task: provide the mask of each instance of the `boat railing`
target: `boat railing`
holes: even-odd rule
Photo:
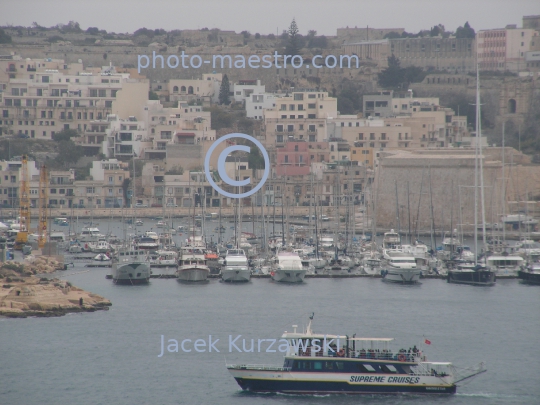
[[[289,371],[293,368],[291,367],[269,366],[268,365],[246,364],[244,365],[226,365],[227,369],[244,370],[250,370],[271,371]]]
[[[431,376],[446,377],[454,374],[454,370],[450,363],[443,369],[438,365],[434,366],[433,363],[425,363],[420,363],[415,366],[411,368],[410,375],[419,376]]]
[[[389,351],[363,350],[350,350],[348,355],[345,350],[323,352],[322,350],[312,353],[311,348],[308,347],[306,351],[300,350],[298,356],[301,357],[326,357],[349,358],[359,359],[396,361],[407,362],[413,362],[418,363],[426,358],[421,352],[413,353],[399,351],[395,352],[388,350]]]

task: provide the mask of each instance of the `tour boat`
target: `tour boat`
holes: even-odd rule
[[[458,383],[486,371],[484,363],[480,363],[473,367],[462,369],[455,368],[452,363],[428,361],[426,356],[415,346],[409,350],[392,348],[394,338],[366,338],[344,335],[333,335],[314,333],[311,328],[313,314],[305,331],[297,333],[297,325],[293,325],[293,333],[285,331],[274,347],[285,354],[284,366],[238,364],[225,366],[243,390],[259,393],[275,393],[320,395],[337,394],[446,394],[456,393]]]

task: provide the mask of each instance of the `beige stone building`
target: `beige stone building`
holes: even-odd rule
[[[64,64],[66,73],[57,69],[49,69],[34,61],[32,65],[27,60],[28,66],[37,66],[28,68],[24,78],[10,78],[0,96],[0,126],[2,132],[37,139],[52,139],[53,134],[65,129],[85,130],[91,121],[104,119],[110,114],[115,113],[123,117],[134,116],[140,117],[142,107],[148,97],[148,82],[132,79],[126,74],[117,74],[113,66],[103,67],[97,72],[84,70],[81,64],[76,64],[70,68]]]

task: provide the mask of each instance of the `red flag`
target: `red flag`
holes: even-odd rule
[[[431,341],[427,339],[425,339],[424,343],[428,345],[432,344],[431,343]]]

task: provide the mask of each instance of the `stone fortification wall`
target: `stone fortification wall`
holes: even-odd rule
[[[474,214],[474,187],[475,159],[473,150],[451,151],[404,152],[381,159],[378,173],[376,177],[377,226],[398,229],[396,209],[396,183],[401,230],[408,229],[409,205],[412,229],[429,230],[431,219],[431,199],[433,205],[435,228],[449,230],[452,222],[454,228],[463,222],[465,231],[473,232]],[[502,164],[500,160],[500,149],[493,148],[485,152],[484,173],[485,218],[487,223],[498,222],[503,212],[503,187],[506,187],[506,201],[520,201],[533,198],[540,193],[540,165],[513,165],[505,164],[505,182],[502,181]],[[504,210],[509,213],[508,202]]]

